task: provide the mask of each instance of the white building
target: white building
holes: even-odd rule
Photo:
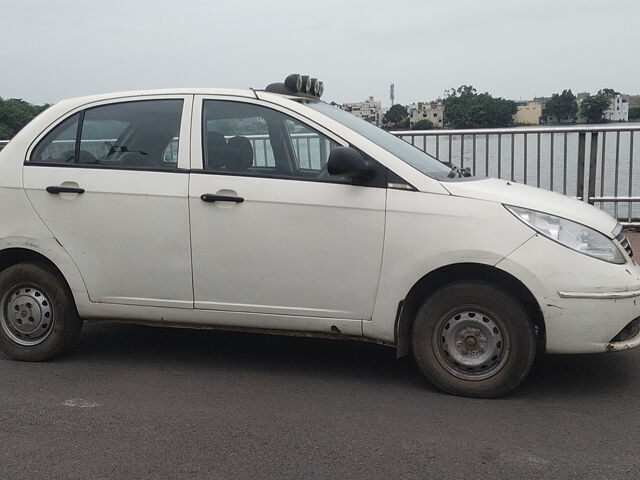
[[[384,111],[380,101],[375,101],[373,96],[369,96],[364,102],[348,103],[343,104],[340,108],[377,126],[381,126],[384,114]]]
[[[411,127],[420,120],[428,120],[432,123],[434,127],[441,128],[444,126],[444,105],[441,99],[434,102],[420,102],[411,104],[407,108],[409,116],[410,126]]]
[[[609,108],[605,111],[603,116],[604,120],[614,122],[624,122],[628,121],[629,108],[629,104],[626,99],[623,99],[621,95],[619,94],[612,98]]]

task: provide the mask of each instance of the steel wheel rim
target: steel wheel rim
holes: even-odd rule
[[[460,309],[443,316],[434,329],[433,344],[435,354],[440,364],[449,373],[461,379],[475,381],[487,379],[498,373],[505,365],[509,356],[511,343],[508,331],[500,320],[493,315],[474,307]]]
[[[50,299],[42,289],[32,284],[25,284],[11,289],[1,298],[0,323],[5,334],[14,342],[23,346],[34,346],[40,344],[46,340],[52,332],[55,320],[54,309]]]

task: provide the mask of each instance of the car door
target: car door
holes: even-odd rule
[[[203,309],[293,316],[344,319],[371,319],[381,267],[385,215],[386,181],[379,181],[386,171],[378,171],[378,181],[355,185],[350,179],[328,176],[325,164],[332,147],[347,143],[316,125],[311,125],[295,113],[252,99],[236,99],[196,96],[194,107],[193,134],[192,167],[189,190],[193,257],[194,300],[196,309]]]
[[[188,179],[191,96],[151,96],[107,101],[89,105],[72,112],[63,120],[43,134],[28,153],[24,168],[24,188],[37,213],[79,268],[91,301],[104,303],[193,308],[188,200]]]

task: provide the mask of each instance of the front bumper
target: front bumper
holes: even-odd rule
[[[544,317],[546,332],[546,351],[550,353],[592,353],[624,350],[640,346],[640,332],[630,327],[625,335],[623,330],[640,317],[640,268],[630,260],[625,265],[615,265],[580,254],[538,235],[529,240],[496,266],[520,279],[536,298]]]
[[[606,351],[617,351],[624,350],[636,347],[640,345],[640,316],[626,326],[606,347]]]

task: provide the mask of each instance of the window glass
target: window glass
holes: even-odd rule
[[[311,101],[305,104],[311,108],[344,125],[375,143],[401,160],[427,175],[439,179],[447,180],[450,169],[434,157],[426,153],[407,142],[347,112],[321,101]]]
[[[74,163],[75,159],[75,147],[79,118],[79,114],[75,114],[62,122],[47,134],[34,150],[31,157],[31,161],[35,162],[56,163]]]
[[[346,178],[329,176],[325,166],[331,150],[336,147],[337,143],[295,119],[275,110],[253,104],[219,100],[208,100],[204,102],[203,115],[203,157],[205,170],[223,173],[300,178],[322,181],[345,182]]]
[[[104,105],[86,110],[81,130],[78,165],[97,165],[118,168],[148,168],[153,169],[176,168],[178,155],[178,142],[183,100],[146,100],[141,101]]]
[[[289,118],[285,122],[288,133],[292,143],[296,164],[298,170],[314,171],[318,172],[322,170],[328,159],[329,154],[331,150],[339,145],[335,142],[320,134],[294,119]]]

